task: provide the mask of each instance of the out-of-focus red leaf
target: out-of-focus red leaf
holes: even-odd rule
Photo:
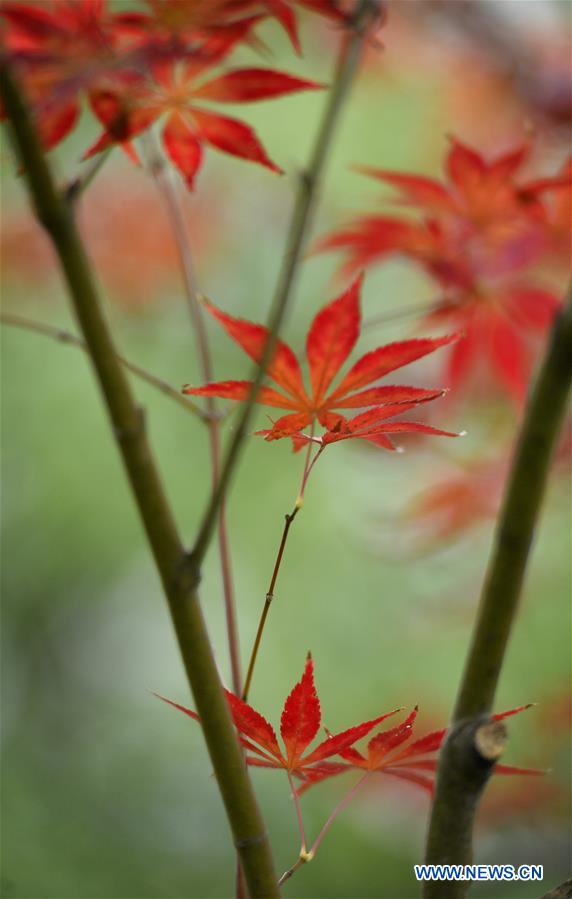
[[[292,350],[283,341],[278,341],[267,374],[289,394],[280,401],[281,395],[275,391],[259,393],[256,401],[288,410],[290,414],[281,417],[268,428],[257,432],[270,441],[287,437],[295,437],[294,450],[299,449],[303,441],[314,440],[324,445],[353,437],[367,439],[387,449],[393,449],[391,442],[383,436],[384,431],[413,430],[429,434],[454,435],[415,423],[406,429],[403,422],[381,427],[379,422],[444,395],[445,390],[390,385],[376,386],[357,393],[352,392],[377,380],[395,370],[427,355],[459,338],[459,334],[438,338],[414,339],[381,347],[367,354],[355,363],[332,393],[328,391],[355,345],[360,329],[359,298],[362,280],[359,276],[348,289],[318,312],[310,327],[306,344],[311,387],[306,391],[298,361]],[[255,362],[260,362],[269,333],[263,326],[232,317],[208,303],[206,308]],[[241,399],[247,395],[249,382],[222,381],[198,387],[185,386],[183,393]],[[375,407],[349,421],[335,409]],[[313,430],[317,422],[327,431],[322,438],[314,437]],[[312,424],[312,435],[308,437],[299,432]]]

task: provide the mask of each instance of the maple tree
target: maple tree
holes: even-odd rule
[[[394,190],[399,213],[364,215],[317,242],[317,249],[346,253],[340,272],[350,285],[315,313],[305,341],[306,375],[299,357],[280,335],[307,247],[313,210],[336,124],[365,45],[379,52],[373,33],[384,21],[384,3],[371,0],[136,0],[120,8],[108,0],[2,1],[2,115],[10,121],[15,152],[38,219],[52,241],[83,337],[10,314],[3,321],[77,346],[90,355],[168,605],[196,709],[154,694],[201,725],[238,852],[236,899],[269,899],[302,864],[312,860],[330,826],[363,784],[386,775],[434,795],[426,858],[464,862],[471,843],[474,810],[490,775],[539,775],[542,771],[499,763],[506,736],[499,723],[529,707],[524,705],[492,715],[497,684],[516,610],[550,461],[571,381],[572,307],[562,307],[560,285],[570,265],[571,160],[557,160],[556,175],[524,175],[534,148],[528,141],[488,158],[459,138],[451,138],[443,179],[362,165],[357,171]],[[430,485],[409,507],[408,514],[430,530],[434,544],[448,543],[476,519],[499,513],[499,526],[459,694],[449,727],[414,736],[417,706],[394,726],[379,728],[399,708],[319,738],[322,716],[310,653],[302,675],[284,701],[278,732],[248,701],[256,660],[292,523],[302,507],[309,475],[326,446],[352,438],[394,451],[394,435],[459,436],[435,426],[424,414],[451,388],[465,387],[488,369],[489,379],[521,408],[535,359],[550,330],[551,336],[512,461],[482,454],[459,475]],[[300,176],[282,266],[267,326],[228,313],[200,296],[195,273],[195,246],[176,190],[194,190],[206,147],[282,172],[249,124],[217,111],[217,104],[258,102],[321,89],[328,95],[307,170]],[[76,219],[76,202],[116,146],[140,164],[138,138],[151,141],[151,128],[161,135],[157,150],[140,154],[165,199],[171,256],[181,269],[203,384],[184,386],[182,393],[205,401],[203,408],[117,351]],[[295,503],[285,520],[244,681],[225,510],[228,489],[257,404],[281,413],[257,434],[269,442],[288,438],[294,451],[305,450],[302,477]],[[126,369],[173,398],[207,427],[212,488],[193,543],[187,548],[163,488],[141,412],[125,374]],[[440,336],[406,336],[350,360],[363,328],[360,305],[364,270],[397,254],[416,266],[439,288],[439,298],[420,312],[421,322]],[[235,49],[270,53],[258,26],[273,19],[301,55],[298,12],[315,12],[341,41],[331,86],[261,65],[228,64]],[[300,834],[299,860],[279,878],[247,768],[283,770],[289,784]],[[232,690],[223,686],[199,599],[204,558],[217,531]],[[67,187],[59,188],[44,154],[73,132],[84,104],[104,129],[82,159],[96,158]],[[333,809],[312,845],[307,844],[299,797],[322,782],[354,773],[360,777]],[[203,312],[213,318],[257,366],[251,379],[216,381]],[[447,353],[439,388],[380,381],[440,349]],[[215,398],[242,404],[222,453],[223,422]],[[124,244],[116,240],[112,255],[127,256],[135,221]],[[212,216],[213,200],[207,192],[197,220]],[[151,238],[145,256],[165,254],[164,245]],[[476,736],[486,728],[492,744],[483,749]],[[165,164],[172,163],[181,179],[163,176]],[[452,395],[465,402],[471,393],[456,389]],[[226,253],[223,263],[234,273],[234,260]]]

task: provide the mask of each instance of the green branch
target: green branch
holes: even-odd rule
[[[0,313],[0,322],[5,325],[45,336],[57,342],[72,346],[87,352],[88,348],[85,341],[68,331],[17,315],[9,313]],[[205,421],[208,421],[208,414],[173,387],[169,383],[122,356],[117,355],[117,358],[121,365],[137,377],[170,398],[180,406]]]
[[[184,550],[164,492],[147,438],[143,413],[136,403],[116,353],[107,323],[103,316],[90,266],[78,233],[69,201],[57,191],[24,100],[10,72],[3,68],[1,72],[1,93],[6,114],[11,123],[16,154],[23,169],[37,217],[51,238],[62,268],[72,304],[90,354],[132,490],[163,585],[184,664],[234,838],[245,873],[251,899],[268,899],[279,895],[268,838],[244,763],[221,685],[196,590],[201,572]]]
[[[440,756],[436,793],[432,809],[425,860],[430,864],[448,863],[466,864],[471,862],[473,823],[480,796],[493,766],[484,766],[470,741],[466,739],[467,730],[488,719],[493,704],[507,645],[513,628],[531,547],[540,512],[553,453],[565,414],[572,377],[572,294],[555,323],[546,353],[528,403],[505,494],[466,665],[461,681],[450,730]],[[426,882],[423,893],[424,899],[459,899],[467,894],[468,884],[460,882]]]
[[[260,363],[254,371],[250,393],[244,404],[223,462],[221,474],[204,515],[192,555],[198,564],[202,562],[216,524],[219,510],[227,490],[248,431],[256,399],[294,291],[326,162],[340,115],[355,74],[369,27],[379,12],[380,3],[376,0],[359,0],[353,18],[352,29],[344,38],[327,104],[307,170],[301,174],[281,269],[267,326],[269,334]]]

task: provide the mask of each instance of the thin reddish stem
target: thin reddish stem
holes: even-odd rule
[[[247,701],[259,648],[270,606],[274,597],[274,591],[289,532],[291,526],[301,506],[296,504],[293,511],[285,516],[285,523],[276,558],[272,575],[259,622],[251,654],[246,677],[242,694],[243,701]]]
[[[311,455],[313,444],[312,442],[314,437],[316,420],[313,417],[311,427],[310,438],[308,444],[306,453],[305,462],[297,503],[301,504],[303,500],[303,497],[309,473],[312,466]]]
[[[318,449],[306,470],[305,475],[303,479],[301,491],[300,495],[303,499],[303,494],[308,480],[311,472],[313,468],[319,457],[325,448],[322,444]]]
[[[154,148],[151,157],[151,167],[164,199],[172,230],[176,242],[189,312],[191,317],[203,380],[207,382],[213,381],[213,368],[207,334],[199,300],[194,263],[188,232],[179,196],[166,169],[162,156]],[[236,695],[240,695],[242,680],[236,606],[231,566],[229,542],[226,521],[226,503],[222,500],[218,516],[218,545],[223,589],[227,634],[233,690]],[[209,437],[213,491],[220,480],[221,466],[220,420],[217,415],[216,401],[211,397],[206,397],[206,406]]]
[[[302,835],[302,843],[298,860],[279,878],[278,885],[280,886],[290,878],[303,864],[311,862],[314,858],[321,842],[337,816],[350,802],[372,772],[368,771],[361,777],[347,794],[342,799],[336,806],[324,825],[309,851],[306,847],[305,837]],[[301,824],[301,814],[299,804],[299,798],[289,775],[288,775],[294,798],[296,802],[297,812],[299,816],[299,825],[301,828],[301,834],[303,835],[303,828]]]
[[[316,462],[324,447],[320,446],[316,454],[311,459],[312,440],[314,432],[314,423],[312,429],[304,466],[299,494],[293,509],[291,513],[285,515],[285,522],[270,582],[263,607],[251,653],[242,695],[243,701],[247,700],[261,641],[270,607],[274,598],[274,592],[288,537],[291,526],[296,516],[302,507],[303,503],[303,497],[309,476]]]
[[[347,794],[342,799],[336,806],[324,825],[318,836],[314,842],[308,854],[313,858],[315,855],[319,846],[328,830],[331,826],[338,815],[349,803],[353,798],[372,772],[369,771],[361,777]]]
[[[295,805],[296,815],[300,835],[301,845],[300,852],[301,854],[306,852],[306,840],[298,793],[289,770],[287,774],[292,797]]]

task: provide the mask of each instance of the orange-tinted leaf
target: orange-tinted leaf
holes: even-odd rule
[[[189,189],[193,189],[195,176],[200,166],[202,158],[202,148],[200,142],[184,117],[179,113],[173,113],[169,118],[163,132],[163,142],[169,157],[182,174]]]
[[[260,363],[268,338],[268,330],[264,326],[228,315],[211,303],[207,303],[206,307],[209,312],[223,327],[232,339],[236,341],[242,348],[255,362]],[[267,374],[290,394],[298,400],[304,400],[305,394],[299,362],[290,347],[279,339],[276,341],[272,359],[267,367]]]
[[[379,717],[350,728],[337,734],[329,734],[327,738],[306,757],[305,762],[309,764],[342,752],[350,747],[356,742],[366,736],[377,724],[401,710],[397,709],[379,716]]]
[[[383,773],[396,778],[408,781],[432,794],[434,787],[434,783],[431,779],[420,774],[416,774],[414,771],[402,769],[386,768]]]
[[[270,159],[252,128],[241,121],[225,116],[204,111],[193,107],[192,115],[203,139],[222,152],[254,162],[258,163],[277,173],[283,173],[281,169]]]
[[[359,276],[342,295],[324,307],[316,316],[310,328],[307,340],[307,356],[313,393],[314,403],[319,406],[327,389],[352,350],[358,338],[360,326],[359,298],[363,277]]]
[[[309,654],[302,678],[288,696],[282,713],[280,727],[281,735],[287,750],[288,761],[290,765],[294,764],[317,734],[320,724],[320,706],[315,687],[313,672],[313,661]]]
[[[453,334],[446,337],[414,339],[390,344],[379,348],[368,353],[359,359],[345,376],[340,384],[332,394],[330,399],[339,398],[352,391],[368,384],[399,368],[425,356],[439,348],[460,339],[461,334]]]
[[[243,401],[248,398],[252,385],[251,381],[230,381],[216,382],[196,388],[186,385],[181,392],[189,395],[217,397],[230,400]],[[269,387],[261,386],[258,391],[256,401],[265,405],[286,409],[296,409],[297,405],[292,400]]]
[[[153,693],[157,698],[179,710],[196,721],[200,721],[200,718],[198,714],[184,706],[177,703],[157,693]]]
[[[440,748],[446,733],[446,728],[431,732],[420,738],[412,743],[397,755],[393,757],[392,762],[406,758],[415,755],[420,755],[436,751]]]
[[[257,435],[264,436],[267,441],[271,441],[295,435],[311,423],[312,418],[309,413],[301,412],[284,416],[277,420],[270,429],[265,429],[255,432]]]
[[[416,403],[435,399],[444,395],[445,391],[437,389],[433,390],[414,387],[386,385],[372,388],[336,400],[336,408],[356,408],[376,404],[386,404]]]
[[[493,721],[500,721],[533,707],[535,703],[528,703],[503,712],[494,714],[491,716]]]
[[[265,718],[244,701],[226,689],[225,693],[235,725],[239,731],[268,750],[272,755],[280,757],[281,753],[274,730]]]
[[[318,83],[269,69],[259,68],[244,68],[227,72],[223,75],[205,83],[193,91],[194,97],[219,102],[249,102],[264,99],[268,99],[307,89],[317,89],[324,86]]]
[[[485,171],[485,164],[481,155],[455,138],[451,139],[452,145],[447,160],[447,171],[452,182],[463,192],[468,188],[480,183],[481,178]]]
[[[543,776],[548,772],[539,769],[525,768],[500,764],[496,764],[494,770],[494,774],[509,775]]]
[[[370,440],[376,445],[392,450],[393,445],[383,432],[388,429],[380,423],[443,395],[445,391],[397,385],[377,386],[356,393],[352,391],[381,377],[397,368],[421,357],[456,339],[458,334],[445,337],[410,340],[381,347],[358,360],[329,396],[327,391],[351,352],[358,337],[360,320],[359,297],[362,280],[359,276],[344,293],[325,306],[314,318],[307,339],[307,353],[312,387],[310,395],[306,392],[298,360],[288,345],[278,339],[267,374],[288,393],[288,398],[273,390],[262,389],[256,401],[291,411],[266,428],[255,432],[270,441],[288,437],[293,438],[293,450],[297,451],[310,440],[322,445],[353,437]],[[268,330],[261,325],[230,316],[208,302],[205,307],[255,362],[260,362],[268,339]],[[197,387],[185,387],[185,393],[241,400],[248,396],[248,381],[223,381]],[[416,430],[429,434],[450,434],[427,426],[401,423],[395,430]],[[337,409],[374,407],[348,421]],[[327,430],[321,437],[315,435],[316,422]],[[311,424],[312,428],[309,434],[300,433]]]
[[[455,207],[449,192],[440,182],[434,179],[422,176],[382,170],[367,166],[357,166],[356,171],[386,183],[399,189],[404,200],[411,203],[432,209],[432,208],[449,211],[453,211]]]
[[[402,723],[387,731],[382,732],[371,739],[368,744],[368,762],[370,767],[375,768],[381,759],[389,752],[408,739],[411,735],[413,730],[413,725],[418,711],[416,707]]]

